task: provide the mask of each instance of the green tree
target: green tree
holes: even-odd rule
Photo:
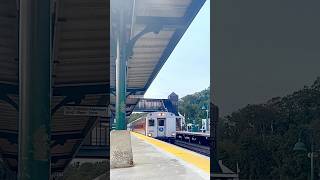
[[[203,105],[204,106],[209,109],[211,108],[209,107],[210,101],[210,87],[208,87],[208,88],[202,91],[189,95],[182,97],[179,101],[179,112],[183,115],[185,115],[186,121],[188,123],[192,123],[194,119],[199,126],[201,125],[201,119],[205,119],[206,117],[206,111],[202,110]]]
[[[300,90],[286,96],[273,98],[265,103],[261,104],[248,105],[224,117],[220,117],[218,133],[218,152],[219,159],[222,159],[227,166],[234,169],[237,162],[240,164],[240,177],[244,179],[263,179],[298,180],[307,179],[310,171],[310,160],[306,157],[306,153],[296,153],[292,149],[298,138],[301,130],[306,129],[312,129],[315,133],[314,140],[320,138],[320,78],[317,79],[310,87],[305,86]],[[306,137],[302,139],[309,148],[310,146],[310,140]],[[316,174],[318,174],[319,164],[319,158],[316,162]],[[320,144],[317,140],[314,147],[320,148]]]
[[[146,115],[148,113],[132,113],[129,118],[128,120],[128,124],[129,123],[137,119]]]

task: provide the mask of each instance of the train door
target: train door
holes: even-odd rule
[[[167,118],[166,123],[166,137],[171,138],[175,138],[177,129],[178,128],[182,126],[179,126],[177,128],[177,121],[179,121],[178,117],[177,119],[175,115],[171,115],[171,117]],[[178,122],[179,125],[181,123],[179,122]]]
[[[182,122],[181,118],[176,118],[176,131],[182,131]]]
[[[166,130],[165,126],[166,122],[165,123],[166,118],[157,118],[158,124],[158,125],[157,131],[158,137],[164,137],[165,135]]]
[[[155,124],[155,120],[153,118],[149,118],[151,119],[148,119],[147,124],[147,136],[152,137],[156,137],[157,135],[155,129],[156,125]]]

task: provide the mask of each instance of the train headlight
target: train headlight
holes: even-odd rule
[[[177,134],[173,133],[170,135],[174,136]]]
[[[152,134],[150,133],[147,134],[148,137],[152,137]]]

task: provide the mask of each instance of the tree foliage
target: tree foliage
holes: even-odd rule
[[[188,123],[192,123],[194,119],[195,121],[196,119],[196,123],[200,125],[198,126],[201,127],[201,119],[205,119],[206,117],[206,111],[201,109],[204,105],[207,109],[210,109],[209,105],[210,103],[210,87],[208,87],[208,88],[199,92],[197,92],[193,94],[182,97],[179,101],[179,112],[183,115],[185,115],[186,121]]]
[[[236,163],[239,163],[240,169],[240,177],[244,179],[279,179],[283,180],[300,179],[307,179],[310,171],[310,161],[305,153],[293,152],[294,145],[300,136],[307,147],[310,147],[310,133],[306,132],[313,132],[315,141],[315,147],[319,150],[319,144],[320,118],[320,78],[317,79],[310,88],[306,86],[302,89],[284,97],[277,97],[270,100],[263,104],[248,105],[229,115],[222,118],[220,117],[218,128],[218,157],[223,160],[224,164],[236,170]],[[318,167],[318,160],[314,160],[317,164],[315,174],[319,174]]]
[[[128,124],[129,123],[137,119],[146,115],[148,113],[133,113],[129,116],[128,120]]]

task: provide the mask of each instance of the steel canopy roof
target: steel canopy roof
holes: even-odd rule
[[[127,95],[144,95],[147,90],[172,52],[198,12],[206,0],[136,0],[133,8],[131,30],[130,38],[133,39],[138,35],[139,37],[133,47],[132,54],[128,59],[127,68]],[[111,68],[110,77],[111,89],[115,91],[115,59],[111,57]],[[127,115],[131,114],[139,99],[135,99],[128,96],[127,101]],[[139,34],[149,27],[156,28],[157,33],[149,32],[140,36]],[[114,114],[115,98],[111,98],[112,110]],[[111,95],[114,96],[115,92]]]
[[[110,109],[114,114],[115,96],[115,63],[109,52],[110,40],[108,35],[109,31],[107,1],[103,0],[54,0],[53,17],[53,62],[52,79],[53,83],[52,116],[52,143],[51,147],[52,165],[52,172],[62,171],[76,154],[83,140],[94,126],[98,119],[93,117],[76,116],[64,115],[62,106],[69,104],[90,105],[108,105],[110,100]],[[157,33],[150,32],[141,36],[134,45],[132,56],[128,59],[127,93],[131,95],[143,95],[146,91],[202,6],[206,0],[134,0],[130,38],[133,38],[148,26],[160,27]],[[17,170],[18,132],[19,76],[18,41],[19,8],[14,0],[1,0],[0,5],[0,158],[4,159],[10,168],[15,171]],[[130,115],[139,99],[135,98],[127,98],[127,115]]]

